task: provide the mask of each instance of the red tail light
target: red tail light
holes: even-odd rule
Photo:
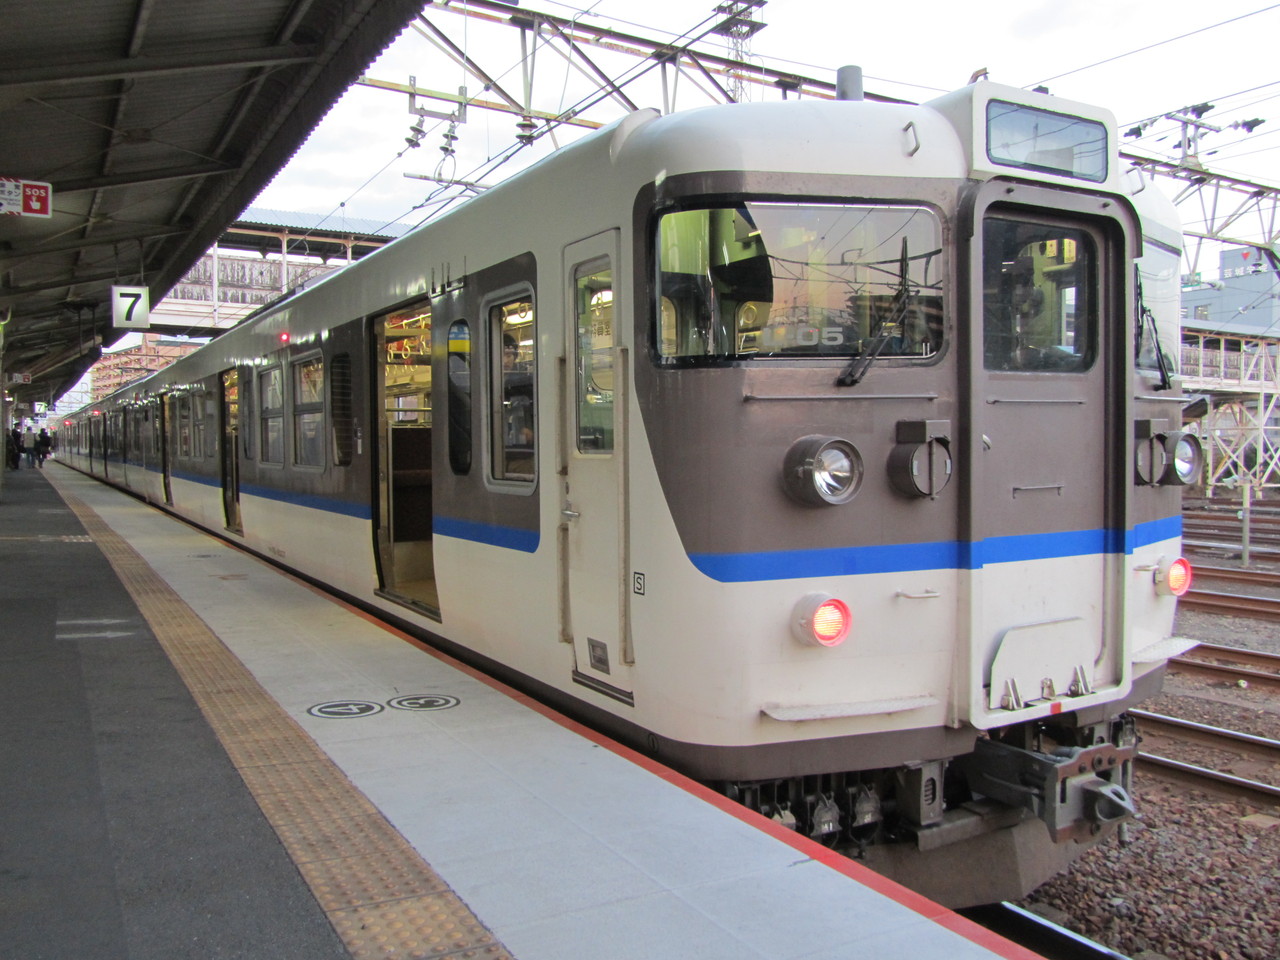
[[[1182,596],[1192,587],[1193,573],[1191,565],[1186,559],[1180,557],[1163,570],[1163,591],[1178,597]]]
[[[833,647],[843,642],[848,636],[852,622],[851,610],[843,601],[821,594],[811,594],[802,599],[795,608],[792,625],[794,635],[804,643]]]

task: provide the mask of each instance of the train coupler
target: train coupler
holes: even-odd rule
[[[1052,754],[1041,753],[992,739],[981,739],[963,765],[971,790],[1012,807],[1023,807],[1044,821],[1054,842],[1096,840],[1104,829],[1123,823],[1136,813],[1127,785],[1132,764],[1137,752],[1136,745],[1105,743],[1084,747],[1057,747]]]

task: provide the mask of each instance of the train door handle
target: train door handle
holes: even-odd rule
[[[567,508],[561,510],[561,512],[563,517],[571,520],[580,518],[580,513]]]

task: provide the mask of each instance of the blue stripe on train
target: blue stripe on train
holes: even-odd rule
[[[1108,553],[1130,554],[1141,547],[1181,536],[1181,515],[1141,524],[1129,531],[1103,529],[989,538],[972,544],[956,541],[808,550],[726,554],[689,554],[696,568],[717,581],[732,582],[941,569],[977,569],[990,564]],[[540,541],[540,532],[436,515],[432,530],[442,535],[530,553],[537,551]],[[372,509],[365,504],[245,484],[241,493],[364,519],[372,519]],[[192,480],[205,481],[203,477],[187,476]]]
[[[1180,515],[1136,526],[1131,532],[1104,529],[990,538],[972,543],[947,541],[913,544],[896,544],[816,550],[782,551],[732,554],[690,553],[690,559],[700,571],[719,582],[740,582],[825,576],[900,572],[941,569],[977,569],[990,564],[1111,553],[1131,553],[1137,548],[1180,536],[1182,524]]]
[[[434,532],[457,538],[531,553],[537,550],[540,540],[539,531],[528,530],[437,516],[432,524]],[[373,515],[371,506],[367,504],[252,484],[241,484],[241,494],[343,515],[370,521]],[[217,478],[176,472],[172,475],[186,480],[216,486],[220,485]]]
[[[433,532],[442,535],[531,553],[537,550],[540,540],[539,531],[502,526],[441,516],[437,515],[433,521]]]
[[[330,497],[283,490],[251,484],[241,484],[241,494],[277,501],[365,520],[371,520],[373,515],[371,506],[366,503],[342,500]]]

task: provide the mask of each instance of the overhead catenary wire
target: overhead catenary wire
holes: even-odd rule
[[[556,124],[557,120],[547,120],[541,127],[534,130],[526,141],[518,141],[510,144],[496,156],[476,166],[465,178],[481,180],[514,158],[518,153],[549,132]],[[722,14],[714,14],[705,18],[676,37],[676,42],[683,41],[679,49],[687,49],[713,31],[706,25],[722,20]],[[610,96],[610,90],[594,90],[560,113],[560,117],[578,115]],[[614,87],[620,87],[655,69],[660,63],[646,61],[632,67],[611,82]],[[445,207],[435,211],[415,224],[414,228],[441,214],[453,200],[445,201]],[[419,209],[439,195],[440,189],[431,193],[426,200],[411,209]],[[522,64],[518,63],[501,76],[504,76]],[[485,165],[493,164],[487,171]]]
[[[1034,87],[1100,66],[1180,40],[1273,10],[1280,8],[1280,4],[1273,4],[1261,9],[1209,25],[1123,53],[1037,81],[1024,87]]]
[[[345,199],[310,229],[316,230],[341,210],[345,211],[345,206],[397,161],[408,153],[410,148],[406,146],[397,151],[390,160],[368,178]],[[384,229],[403,220],[415,211],[436,202],[442,192],[449,188],[449,184],[443,184],[431,192],[421,201],[411,206],[404,212],[389,220],[385,221],[380,229]],[[499,74],[496,79],[503,79],[517,69],[521,68],[533,52],[529,52],[514,64]],[[465,180],[480,180],[484,176],[478,172],[494,158],[489,158],[461,178]],[[505,163],[522,145],[514,142],[498,155],[502,159],[499,166]],[[469,42],[469,20],[464,19],[464,55]],[[432,127],[427,130],[424,136],[432,134],[447,122],[439,119]],[[414,229],[432,217],[439,215],[444,210],[438,210],[409,228]],[[583,15],[590,13],[603,0],[597,0],[588,10],[578,12]],[[538,46],[545,46],[551,42],[551,38],[544,38]],[[472,97],[460,106],[464,107],[478,98]],[[446,205],[461,197],[444,200]],[[309,231],[299,239],[304,239],[310,235]],[[464,79],[466,69],[463,65]]]
[[[559,98],[561,109],[560,117],[589,109],[609,96],[608,90],[631,82],[651,70],[657,65],[652,60],[639,64],[619,75],[613,88],[602,87],[580,98],[575,104],[564,109],[564,90]],[[1278,3],[1182,34],[1154,44],[1149,44],[1136,50],[1070,71],[1073,74],[1128,55],[1146,50],[1272,10],[1280,7]],[[590,8],[584,10],[577,6],[553,0],[542,0],[549,6],[561,7],[571,11],[573,19],[598,18],[606,22],[625,24],[650,30],[655,28],[596,11],[602,0],[596,0]],[[709,24],[721,22],[722,16],[712,15],[705,18],[696,25],[680,34],[672,45],[690,49],[712,31],[704,29]],[[521,145],[509,144],[498,153],[490,156],[476,166],[477,170],[485,168],[496,170],[511,163],[521,150]],[[416,203],[405,213],[388,221],[392,223],[402,220],[410,213],[429,204],[437,206],[443,192],[448,190],[448,186],[441,186],[426,196],[421,203]],[[390,166],[389,162],[352,193],[348,199],[349,203]],[[547,134],[558,124],[556,117],[545,121],[537,131],[535,139]],[[520,59],[500,75],[504,77],[520,67],[524,60]],[[551,44],[555,37],[541,36],[539,40],[540,45]],[[778,58],[767,58],[782,63],[799,63]],[[1227,95],[1234,97],[1246,94],[1251,91],[1241,91],[1237,94]],[[880,82],[895,83],[901,82],[882,78]],[[938,88],[913,85],[931,91]],[[1264,84],[1251,90],[1262,89],[1270,85]],[[660,34],[671,35],[670,31],[660,30]],[[474,37],[469,34],[464,44]],[[460,3],[458,9],[465,7],[466,3]]]
[[[1240,110],[1247,110],[1260,104],[1280,98],[1280,93],[1274,94],[1242,104],[1230,104],[1226,101],[1262,90],[1280,86],[1280,79],[1269,83],[1256,86],[1237,92],[1207,98],[1204,102],[1213,105],[1227,113]],[[1182,107],[1138,120],[1121,123],[1121,127],[1135,126],[1161,120]]]

